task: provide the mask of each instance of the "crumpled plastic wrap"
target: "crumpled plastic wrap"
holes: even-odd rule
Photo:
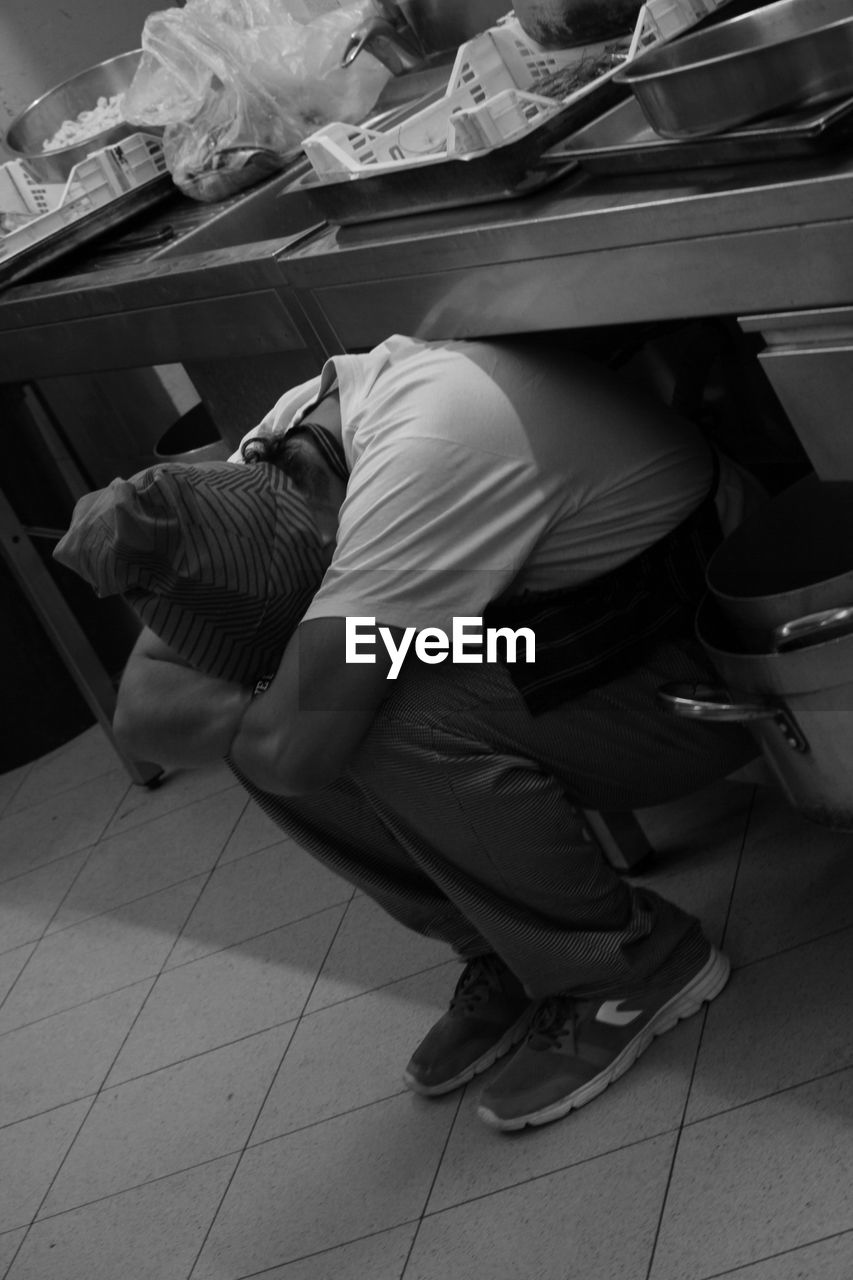
[[[143,27],[141,62],[123,103],[125,118],[136,125],[164,127],[164,157],[177,187],[203,202],[222,199],[280,169],[298,154],[303,137],[331,121],[356,122],[365,119],[389,77],[389,71],[365,50],[347,69],[339,65],[350,36],[372,11],[370,0],[360,0],[309,21],[299,0],[188,0],[184,8],[171,8],[150,14]]]

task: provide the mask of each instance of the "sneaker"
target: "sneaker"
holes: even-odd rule
[[[516,977],[496,955],[487,955],[468,962],[457,985],[448,1010],[433,1027],[415,1051],[404,1073],[405,1082],[413,1091],[430,1096],[444,1094],[462,1085],[490,1066],[523,1038],[529,1028],[534,1006]]]
[[[626,1071],[656,1036],[674,1027],[679,1020],[693,1014],[722,990],[729,976],[729,959],[708,944],[710,953],[690,981],[650,988],[620,999],[584,999],[567,996],[548,997],[539,1004],[525,1043],[483,1092],[477,1114],[492,1128],[511,1130],[548,1123],[589,1102]]]

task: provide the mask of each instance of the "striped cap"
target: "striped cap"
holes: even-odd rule
[[[54,557],[89,582],[99,596],[122,595],[146,625],[195,669],[216,677],[251,685],[262,674],[275,671],[285,647],[321,582],[326,559],[309,507],[278,468],[262,463],[247,466],[217,462],[204,464],[163,463],[85,496],[77,503],[69,529],[54,551]]]

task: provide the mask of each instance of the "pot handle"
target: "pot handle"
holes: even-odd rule
[[[787,709],[781,705],[751,701],[734,702],[730,693],[722,687],[699,684],[667,684],[657,690],[657,699],[673,713],[681,717],[712,722],[736,722],[743,723],[760,720],[770,720],[774,722],[791,748],[801,752],[808,751],[808,744],[802,732]]]
[[[853,631],[853,607],[840,607],[817,612],[786,622],[775,629],[773,635],[774,648],[778,651],[785,651],[812,643],[816,637],[821,638],[825,632],[829,633],[826,638],[839,638]],[[836,634],[836,627],[840,629]]]

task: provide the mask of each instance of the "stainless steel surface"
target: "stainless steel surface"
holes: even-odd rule
[[[425,61],[435,54],[455,52],[461,44],[481,33],[511,11],[512,7],[506,0],[439,0],[375,0],[375,11],[353,34],[344,56],[345,65],[351,62],[363,46],[368,48],[396,74]]]
[[[425,52],[412,33],[401,30],[389,21],[377,15],[369,19],[350,36],[341,59],[341,67],[349,67],[362,51],[366,50],[389,69],[394,76],[399,76],[410,70],[420,67],[425,61]]]
[[[574,160],[590,173],[630,175],[678,171],[724,165],[775,162],[814,155],[847,144],[853,134],[853,97],[835,103],[780,116],[723,133],[688,139],[665,139],[651,127],[637,98],[631,97],[548,151],[547,158],[557,161]]]
[[[742,719],[758,742],[766,760],[794,806],[812,820],[841,830],[853,830],[853,637],[848,636],[783,653],[742,654],[734,646],[727,626],[716,612],[714,602],[707,597],[697,615],[697,634],[725,686],[718,691],[665,688],[671,710],[696,718]]]
[[[108,738],[132,781],[141,785],[154,785],[162,773],[161,765],[130,759],[119,746],[112,732],[112,720],[115,708],[116,692],[111,679],[74,614],[36,551],[32,538],[35,532],[20,521],[9,499],[0,490],[0,553],[64,662],[77,688]]]
[[[396,8],[401,12],[406,22],[427,52],[455,50],[458,46],[493,25],[513,8],[506,0],[457,0],[384,0],[384,6],[389,12]]]
[[[641,54],[616,77],[631,86],[653,128],[665,137],[678,138],[719,132],[772,113],[827,101],[853,91],[853,14],[849,0],[778,0],[767,6]]]
[[[776,646],[778,629],[821,611],[842,609],[853,604],[853,485],[849,482],[823,482],[809,475],[766,503],[728,537],[711,558],[707,570],[707,586],[722,615],[726,618],[741,650],[752,653],[770,653]],[[791,627],[793,639],[805,633],[805,624]]]
[[[164,174],[141,186],[125,193],[104,205],[56,230],[50,235],[8,258],[0,258],[0,288],[21,280],[101,237],[108,235],[126,221],[154,208],[168,198],[172,188],[169,176]]]
[[[221,364],[229,341],[216,326],[216,300],[271,290],[289,316],[301,347],[329,351],[363,349],[397,330],[428,338],[482,336],[719,315],[757,316],[755,329],[772,334],[774,312],[805,312],[800,328],[816,332],[793,363],[819,366],[789,413],[795,428],[831,475],[853,478],[853,438],[846,428],[853,380],[853,156],[833,155],[782,165],[615,181],[576,173],[524,200],[348,227],[311,230],[302,238],[267,241],[163,258],[145,258],[123,268],[109,263],[63,278],[16,286],[0,296],[0,380],[12,381],[179,358],[164,353],[184,348],[189,324],[197,360]],[[248,299],[238,340],[241,360],[274,350],[274,330],[253,325]],[[833,317],[847,314],[848,341],[836,341]],[[787,350],[768,352],[783,369],[790,362]]]
[[[47,92],[15,117],[6,133],[5,144],[14,157],[25,160],[39,181],[46,183],[65,182],[73,167],[92,151],[114,143],[131,134],[139,131],[139,127],[122,122],[75,145],[48,152],[43,151],[42,142],[51,138],[67,119],[76,119],[82,111],[92,110],[101,96],[109,98],[126,90],[131,84],[142,50],[133,50],[113,57],[84,70]]]
[[[820,477],[827,480],[853,480],[853,438],[849,429],[849,408],[853,398],[853,305],[840,305],[835,307],[784,309],[775,314],[761,313],[743,317],[740,327],[760,336],[765,345],[758,358],[768,380],[792,422],[813,466]]]
[[[810,645],[816,641],[838,638],[842,635],[849,634],[853,628],[853,608],[844,608],[824,610],[785,623],[775,629],[773,643],[775,651],[786,651],[792,648]]]

